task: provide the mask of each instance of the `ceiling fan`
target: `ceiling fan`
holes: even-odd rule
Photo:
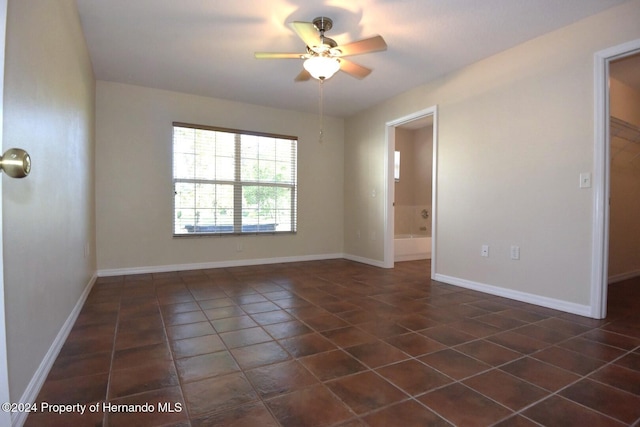
[[[311,22],[294,21],[289,25],[306,44],[306,53],[287,53],[255,52],[256,59],[304,59],[303,69],[294,81],[306,81],[312,77],[321,81],[328,79],[340,70],[360,80],[370,74],[372,70],[346,59],[344,57],[387,50],[387,45],[380,35],[339,46],[334,40],[325,36],[325,32],[330,30],[333,26],[333,21],[326,17],[317,17]]]

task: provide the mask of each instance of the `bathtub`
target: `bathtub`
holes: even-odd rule
[[[431,237],[422,235],[412,234],[399,234],[394,236],[394,261],[406,261],[427,259],[431,259]]]

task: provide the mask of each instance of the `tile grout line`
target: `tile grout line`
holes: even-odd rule
[[[340,301],[370,301],[388,306],[390,310],[401,310],[401,300],[394,300],[394,293],[400,297],[401,293],[408,292],[407,296],[417,289],[418,281],[415,285],[404,285],[399,291],[385,292],[390,288],[389,284],[398,281],[403,274],[409,277],[412,273],[407,272],[396,275],[392,274],[387,275],[376,283],[372,276],[377,270],[349,268],[341,271],[338,275],[319,273],[322,269],[318,266],[311,272],[295,272],[300,266],[290,270],[296,277],[300,277],[301,282],[308,280],[314,285],[299,287],[292,286],[286,287],[271,278],[275,276],[271,273],[265,280],[270,283],[274,283],[285,292],[289,292],[293,298],[298,298],[307,302],[310,306],[324,311],[326,315],[335,317],[341,320],[345,325],[322,330],[312,327],[304,320],[298,317],[292,307],[286,308],[280,305],[274,300],[265,295],[270,292],[280,292],[269,286],[263,284],[261,289],[257,288],[262,280],[258,278],[260,274],[258,269],[248,270],[246,274],[237,274],[241,270],[232,270],[223,269],[238,282],[234,283],[252,290],[248,293],[236,294],[232,296],[227,292],[232,288],[228,286],[221,287],[215,283],[218,278],[204,274],[210,284],[215,285],[241,312],[255,323],[255,327],[266,334],[271,339],[267,342],[273,342],[282,348],[288,356],[286,360],[271,361],[267,364],[245,369],[239,364],[230,347],[217,330],[202,305],[202,301],[214,300],[218,298],[209,298],[197,299],[197,289],[187,276],[177,275],[180,284],[188,293],[198,309],[185,312],[198,312],[202,314],[213,331],[210,335],[216,336],[220,341],[224,349],[230,356],[238,368],[238,372],[251,388],[257,399],[251,402],[260,402],[278,426],[282,424],[267,402],[280,396],[288,395],[300,390],[305,390],[312,387],[321,386],[346,407],[352,416],[336,423],[336,425],[357,420],[364,422],[365,417],[385,411],[391,407],[407,402],[412,401],[432,412],[442,419],[453,423],[435,410],[418,400],[422,396],[455,384],[459,385],[475,392],[503,408],[509,410],[511,414],[496,422],[498,423],[515,416],[520,416],[539,425],[538,423],[525,416],[524,412],[545,400],[555,397],[565,400],[613,420],[618,420],[613,416],[608,415],[561,395],[567,389],[584,380],[594,381],[607,387],[633,395],[635,394],[593,378],[595,374],[613,365],[628,369],[624,366],[615,364],[622,359],[640,350],[640,344],[631,349],[623,348],[601,341],[586,337],[591,333],[598,330],[634,340],[634,336],[602,328],[613,323],[612,321],[595,326],[562,317],[565,314],[554,311],[554,315],[525,309],[526,304],[508,306],[499,301],[494,303],[505,305],[505,309],[493,311],[473,306],[473,304],[489,306],[482,301],[490,302],[494,300],[490,298],[480,298],[459,304],[430,305],[428,300],[432,297],[417,298],[437,312],[447,309],[449,305],[457,307],[467,306],[477,308],[488,312],[470,316],[464,315],[463,311],[470,312],[466,310],[457,310],[455,315],[458,319],[450,321],[433,320],[437,324],[424,329],[412,329],[404,328],[405,332],[384,337],[374,335],[361,327],[367,322],[356,323],[339,316],[349,311],[362,310],[367,311],[366,307],[356,304],[357,309],[344,311],[331,311],[326,308],[331,304],[331,298],[325,299],[324,294]],[[326,384],[363,373],[371,373],[403,394],[401,399],[358,414],[330,388]],[[517,410],[513,410],[470,386],[466,385],[464,382],[492,371],[499,371],[524,383],[541,389],[545,392],[545,396]],[[292,389],[284,393],[274,395],[268,398],[263,398],[254,382],[246,375],[249,371],[290,362],[294,362],[315,379],[316,383],[296,389]],[[347,327],[351,327],[374,338],[373,342],[383,343],[391,346],[404,354],[408,358],[374,367],[364,363],[347,351],[347,349],[369,342],[357,343],[353,345],[349,343],[340,345],[324,333],[338,330]],[[477,317],[496,315],[524,323],[524,324],[500,330],[488,335],[451,345],[439,341],[421,333],[429,329],[440,326],[450,327],[451,324],[465,319],[474,320],[490,327],[497,327]],[[526,354],[497,342],[492,342],[489,338],[508,332],[517,334],[527,338],[533,338],[516,331],[527,326],[536,325],[552,332],[554,323],[543,325],[539,323],[553,319],[567,323],[570,329],[572,325],[580,326],[587,329],[578,333],[571,332],[563,339],[553,342],[536,339],[545,346],[527,353]],[[380,369],[404,363],[409,361],[414,361],[421,364],[450,379],[449,383],[415,394],[407,391],[379,372]],[[507,371],[502,370],[505,366],[528,358],[576,376],[576,379],[552,391],[517,376]],[[302,362],[305,358],[330,351],[339,351],[361,364],[367,369],[362,371],[354,372],[323,381]],[[478,362],[486,364],[488,368],[457,380],[418,358],[444,350],[452,350]],[[167,302],[169,293],[167,293],[167,297],[161,304],[161,296],[158,292],[160,284],[152,275],[151,280],[153,287],[153,297],[159,311],[165,341],[170,353],[172,365],[175,369],[181,396],[185,404],[185,414],[189,424],[192,416],[189,411],[183,387],[189,383],[184,383],[178,369],[178,360],[175,356],[171,340],[168,331],[170,321],[168,312],[162,309],[168,306],[179,304],[181,302]],[[602,362],[602,365],[584,374],[580,374],[537,358],[534,356],[550,348],[561,349],[569,354],[578,355]],[[291,320],[264,323],[257,320],[254,316],[272,311],[251,313],[243,308],[240,299],[243,295],[258,295],[278,307],[277,311],[281,311],[291,316]],[[336,348],[302,356],[296,356],[279,343],[285,339],[314,334],[327,340]],[[463,345],[484,341],[513,352],[520,353],[518,357],[505,362],[496,364],[485,362],[474,355],[463,352],[461,347]],[[387,341],[387,338],[414,335],[433,340],[444,346],[444,348],[415,356]],[[121,330],[123,317],[122,311],[126,284],[126,277],[122,275],[122,281],[118,286],[120,291],[118,295],[118,309],[115,321],[105,396],[105,400],[110,400],[110,389],[112,385],[118,334]],[[592,357],[590,352],[584,354],[578,351],[582,347],[570,346],[566,347],[562,345],[577,339],[586,340],[596,351],[599,346],[603,346],[622,351],[618,356],[610,360],[606,360],[598,357]],[[296,321],[309,328],[308,332],[278,339],[268,330],[266,326],[289,322]],[[522,310],[545,317],[534,321],[526,321],[508,316],[500,313],[514,309]],[[357,283],[367,286],[369,290],[358,287],[358,292],[346,297],[339,295],[345,295],[341,289],[348,289],[349,283]],[[455,300],[454,294],[461,294],[466,291],[452,291],[446,287],[442,291],[450,291],[435,295],[436,298],[448,295],[443,301]],[[250,402],[245,402],[211,412],[212,415],[236,409]],[[385,322],[396,325],[399,317],[391,316],[392,313],[386,312],[383,317]],[[338,296],[321,289],[329,284],[334,284],[341,287],[336,292]],[[297,293],[300,289],[309,291],[305,294],[313,297],[309,300]],[[104,413],[102,417],[104,427],[108,425],[108,414]],[[136,393],[126,395],[132,396],[150,391],[143,390]],[[285,276],[292,273],[284,272],[274,274]],[[614,318],[615,322],[628,316],[623,316]],[[427,280],[427,284],[438,285],[432,281]],[[241,328],[228,331],[241,331],[247,328]],[[467,297],[477,297],[474,292]],[[244,304],[260,303],[260,301],[254,301]],[[214,375],[205,379],[215,378],[220,375]],[[441,313],[438,313],[437,319],[442,319]],[[167,289],[173,285],[167,282]],[[429,319],[425,316],[420,311],[420,316]],[[464,330],[453,328],[467,334]],[[199,322],[187,322],[186,325]],[[389,303],[395,301],[397,305]],[[318,282],[321,280],[328,283]],[[194,355],[185,358],[198,356]],[[163,281],[162,286],[166,285]]]
[[[119,286],[120,288],[117,313],[116,320],[114,327],[113,344],[112,344],[110,365],[109,366],[109,371],[106,389],[105,392],[105,402],[110,401],[110,389],[111,385],[116,348],[117,336],[119,330],[123,296],[124,290],[125,281],[123,276],[122,280],[122,284]],[[108,427],[109,419],[108,415],[108,411],[105,411],[103,415],[103,426]]]
[[[183,382],[177,365],[177,361],[170,341],[171,341],[168,334],[167,325],[160,301],[158,297],[158,289],[157,284],[154,283],[154,293],[155,299],[158,305],[158,310],[159,310],[163,328],[164,335],[166,339],[166,344],[170,353],[173,366],[175,370],[177,379],[178,381],[178,385],[184,406],[183,410],[184,410],[186,414],[187,421],[191,426],[191,417],[189,409],[185,395],[183,387]],[[178,274],[178,277],[180,277],[180,282],[184,284],[183,278]],[[185,283],[185,286],[191,295],[191,292]]]
[[[580,375],[579,378],[552,392],[551,392],[546,396],[516,411],[516,415],[520,415],[528,419],[530,419],[523,414],[523,412],[545,400],[546,400],[554,396],[567,400],[573,403],[616,421],[625,422],[592,408],[588,407],[579,402],[572,400],[560,395],[561,392],[586,379],[593,374],[607,366],[614,364],[614,362],[632,353],[637,349],[640,348],[640,346],[637,347],[618,357],[585,375]],[[610,387],[607,383],[600,383]],[[572,373],[577,375],[575,372],[567,371]],[[598,382],[597,380],[591,380]]]

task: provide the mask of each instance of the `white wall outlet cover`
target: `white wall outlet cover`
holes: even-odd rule
[[[514,246],[516,245],[512,246],[511,247],[511,259],[514,260],[519,260],[520,258],[520,250],[519,246]]]
[[[481,250],[481,256],[486,257],[490,256],[489,255],[489,246],[487,245],[482,245]]]

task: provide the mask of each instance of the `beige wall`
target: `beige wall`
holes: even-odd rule
[[[615,281],[640,274],[640,139],[635,143],[623,138],[611,136],[611,145],[610,190],[609,258],[608,273],[611,281]],[[636,125],[640,130],[640,92],[611,78],[610,83],[610,107],[612,116]],[[627,135],[633,138],[639,138],[640,134],[635,136]]]
[[[325,116],[324,141],[319,143],[318,116],[178,93],[99,81],[97,85],[96,166],[98,270],[102,275],[126,270],[180,268],[197,264],[214,265],[244,261],[341,255],[343,251],[343,186],[344,166],[342,153],[344,144],[343,120]],[[173,194],[171,152],[173,121],[295,136],[299,137],[298,150],[298,233],[294,235],[172,238]]]
[[[378,261],[384,258],[384,239],[370,238],[383,235],[386,226],[385,199],[371,194],[385,194],[385,123],[438,104],[438,160],[436,245],[434,270],[444,277],[561,301],[584,312],[590,302],[593,189],[579,189],[579,173],[592,171],[594,162],[594,52],[640,38],[640,1],[636,0],[525,43],[388,100],[347,120],[345,127],[345,161],[348,166],[345,178],[345,253]],[[521,246],[521,259],[516,262],[509,259],[509,245]],[[482,244],[490,244],[490,258],[480,257]]]
[[[395,234],[421,234],[430,235],[431,218],[422,218],[421,212],[425,208],[429,213],[431,209],[432,176],[433,126],[428,126],[416,129],[395,128],[395,149],[401,153],[401,179],[394,184],[394,230]]]
[[[432,189],[433,127],[427,126],[422,128],[417,129],[413,132],[414,150],[413,162],[415,163],[415,180],[418,184],[413,186],[413,192],[414,204],[423,206],[426,205],[431,205],[432,197]]]
[[[4,115],[4,148],[17,147],[26,149],[32,157],[32,172],[26,179],[12,180],[3,175],[3,222],[7,341],[10,393],[13,401],[18,402],[62,327],[94,275],[95,267],[93,149],[95,85],[90,62],[73,0],[10,0],[8,6]]]

